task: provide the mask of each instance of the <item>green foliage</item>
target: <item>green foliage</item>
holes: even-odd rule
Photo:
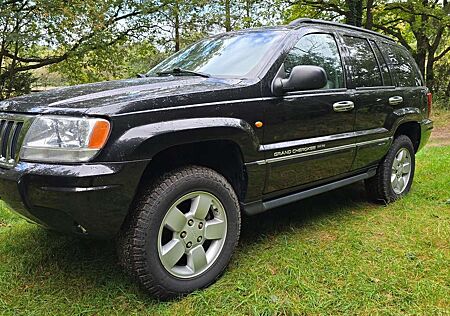
[[[287,10],[284,17],[288,21],[298,17],[312,17],[338,21],[371,29],[387,34],[411,51],[421,71],[425,76],[427,86],[432,90],[438,90],[443,86],[450,88],[450,76],[448,72],[442,77],[436,77],[435,73],[438,62],[448,55],[450,51],[450,5],[447,0],[443,1],[416,0],[394,1],[380,0],[382,1],[364,0],[353,1],[347,0],[299,0]],[[440,78],[439,83],[435,78]]]
[[[30,93],[33,84],[38,79],[34,77],[32,73],[28,72],[21,72],[1,79],[0,84],[0,91],[4,90],[5,91],[9,91],[9,97],[12,97]],[[1,101],[1,95],[0,98]]]
[[[62,62],[52,66],[50,70],[58,73],[62,75],[67,79],[69,84],[75,84],[134,77],[138,74],[147,72],[153,66],[162,59],[165,55],[161,53],[148,41],[144,41],[139,43],[133,43],[121,42],[105,48],[89,52],[83,55],[75,55]]]
[[[377,0],[299,0],[295,1],[279,0],[191,0],[78,0],[68,1],[46,0],[0,0],[0,99],[28,92],[30,82],[23,73],[50,66],[50,70],[59,73],[71,84],[122,78],[134,76],[136,72],[144,72],[163,57],[188,45],[212,33],[288,22],[299,17],[307,17],[338,21],[373,29],[390,35],[412,52],[430,88],[441,95],[450,96],[450,59],[450,5],[448,1],[414,0],[397,1]]]
[[[86,55],[96,52],[106,51],[106,48],[124,42],[134,36],[141,36],[142,32],[147,29],[152,22],[150,16],[165,4],[156,1],[128,0],[81,0],[67,1],[45,0],[6,0],[0,2],[0,82],[13,81],[24,82],[18,74],[63,62],[69,58],[81,59]],[[15,90],[16,84],[0,87],[0,99],[17,94],[27,89]]]
[[[438,93],[433,95],[433,112],[434,110],[441,111],[450,111],[450,99],[448,96]]]

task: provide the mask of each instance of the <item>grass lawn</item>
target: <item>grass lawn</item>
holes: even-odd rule
[[[149,298],[122,274],[116,263],[114,247],[111,242],[89,241],[52,233],[26,222],[10,212],[2,204],[0,208],[0,315],[48,315],[75,314],[98,315],[125,314],[197,314],[201,315],[278,314],[317,314],[450,315],[450,146],[429,146],[418,154],[416,178],[409,196],[388,206],[367,203],[362,184],[356,184],[253,217],[244,219],[241,242],[229,268],[221,279],[211,287],[182,299],[161,303]]]

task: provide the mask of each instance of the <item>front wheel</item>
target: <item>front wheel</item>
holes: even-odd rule
[[[136,208],[125,226],[120,243],[119,256],[130,274],[135,277],[142,286],[152,294],[163,299],[179,296],[210,285],[219,277],[227,266],[237,244],[240,232],[240,216],[238,200],[231,186],[224,177],[209,168],[190,166],[167,173],[140,197]]]
[[[400,135],[399,137],[395,138],[392,145],[384,159],[380,163],[375,176],[365,181],[367,193],[371,199],[384,201],[386,203],[392,202],[402,197],[408,193],[411,187],[415,170],[415,152],[410,138],[404,135]]]

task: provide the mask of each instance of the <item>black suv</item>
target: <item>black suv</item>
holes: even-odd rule
[[[140,78],[68,87],[0,102],[0,197],[14,210],[34,222],[55,230],[102,238],[117,237],[121,265],[149,292],[161,298],[177,296],[212,284],[226,268],[238,241],[242,214],[254,214],[365,179],[369,196],[387,203],[402,197],[410,190],[414,174],[415,154],[428,140],[433,125],[430,119],[431,96],[413,59],[408,52],[389,38],[373,32],[335,23],[300,18],[287,26],[246,30],[217,35],[200,41],[168,58]]]

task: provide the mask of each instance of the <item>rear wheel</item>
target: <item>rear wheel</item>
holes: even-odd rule
[[[365,181],[367,193],[371,199],[383,201],[386,203],[392,202],[402,197],[408,193],[411,187],[415,170],[415,152],[410,138],[404,135],[401,135],[394,140],[392,145],[384,159],[380,163],[375,176]]]
[[[140,198],[136,208],[124,228],[119,241],[121,262],[132,276],[147,290],[155,296],[164,299],[185,294],[210,285],[219,277],[227,266],[238,241],[240,230],[240,216],[238,200],[231,186],[224,177],[209,168],[190,166],[170,172],[155,182]]]

